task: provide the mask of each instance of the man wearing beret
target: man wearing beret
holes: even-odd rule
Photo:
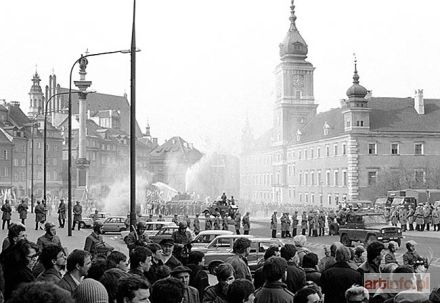
[[[191,269],[185,266],[181,265],[174,268],[171,273],[172,276],[180,280],[185,286],[183,303],[200,303],[199,293],[197,289],[191,286],[189,286]]]

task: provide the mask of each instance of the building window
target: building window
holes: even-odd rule
[[[303,159],[302,158],[302,152],[300,151],[299,150],[298,155],[299,160]]]
[[[415,155],[422,155],[424,154],[423,143],[416,143],[415,146]]]
[[[338,178],[339,176],[338,171],[334,171],[334,186],[339,186]]]
[[[310,173],[311,185],[314,186],[315,185],[314,172],[312,172]]]
[[[398,155],[399,153],[399,144],[397,143],[392,143],[391,146],[391,154],[394,155]]]
[[[332,203],[331,195],[328,195],[328,205],[331,205]]]
[[[334,156],[337,156],[338,154],[338,145],[334,145]]]
[[[314,150],[312,149],[310,149],[310,158],[313,159],[314,157]]]
[[[299,184],[301,187],[302,183],[302,173],[300,173],[299,176]]]
[[[371,155],[376,155],[377,153],[377,144],[375,143],[370,143],[368,146],[368,153]]]
[[[377,172],[373,171],[372,172],[368,172],[368,184],[369,186],[374,185],[376,184]]]
[[[418,183],[425,183],[425,171],[423,170],[415,170],[415,182]]]
[[[307,186],[308,186],[308,173],[304,173],[304,185]]]
[[[346,155],[346,144],[342,144],[342,154],[345,155]]]
[[[307,205],[309,201],[308,200],[308,195],[306,192],[305,197],[305,202]]]
[[[318,147],[317,150],[317,158],[320,158],[321,157],[320,152],[320,147]]]
[[[8,160],[8,150],[4,150],[3,153],[3,158],[4,160]]]
[[[321,171],[318,171],[317,174],[317,185],[320,186],[321,184]]]
[[[343,186],[347,186],[347,172],[345,171],[343,171]]]
[[[14,159],[13,163],[14,161],[14,166],[18,166],[19,164],[17,163],[19,163],[18,159]],[[17,181],[17,180],[16,179],[16,181]]]
[[[330,171],[327,171],[326,174],[326,185],[329,186],[330,186]]]
[[[304,150],[304,158],[305,160],[308,159],[308,155],[307,150]]]
[[[302,193],[300,193],[299,196],[299,202],[302,203],[303,202],[302,199]]]
[[[327,144],[326,149],[326,156],[329,157],[330,155],[330,148]]]

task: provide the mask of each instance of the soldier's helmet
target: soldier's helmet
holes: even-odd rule
[[[101,221],[98,221],[94,222],[93,226],[93,230],[96,232],[101,231],[99,230],[103,227],[103,223]]]
[[[46,232],[50,230],[51,228],[55,227],[55,224],[51,222],[46,222],[44,226]]]
[[[179,229],[186,229],[187,227],[187,223],[183,221],[180,221],[178,224]]]
[[[137,222],[137,229],[139,230],[148,228],[147,227],[147,226],[146,222],[142,221],[138,221],[140,222]]]

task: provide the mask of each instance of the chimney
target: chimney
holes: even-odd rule
[[[423,95],[423,89],[417,89],[416,91],[415,89],[414,105],[415,109],[419,115],[421,115],[425,114],[424,102]]]

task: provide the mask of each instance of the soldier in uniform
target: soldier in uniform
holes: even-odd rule
[[[414,216],[415,212],[414,208],[410,207],[407,213],[407,218],[409,229],[409,231],[413,231],[414,229],[414,224],[413,226],[414,220]]]
[[[423,228],[423,211],[422,206],[418,206],[415,212],[414,217],[415,215],[416,225],[416,230],[419,231],[423,231],[422,226]]]
[[[35,230],[38,230],[39,225],[42,221],[44,217],[44,207],[42,206],[40,201],[37,201],[37,205],[36,205],[34,210],[35,214],[35,218],[36,222]],[[40,229],[44,229],[41,227],[40,225]]]
[[[93,232],[87,237],[85,243],[84,250],[89,252],[91,255],[93,260],[96,256],[101,255],[108,255],[106,254],[114,249],[114,248],[106,243],[104,241],[102,236],[103,228],[103,223],[97,220],[94,224],[93,228]]]
[[[220,218],[218,213],[215,213],[214,216],[215,216],[214,219],[214,230],[220,230],[220,227],[221,223]]]
[[[433,231],[440,231],[440,213],[438,207],[436,207],[432,212],[432,219]]]
[[[7,224],[7,229],[9,229],[10,225],[11,216],[12,210],[9,200],[5,199],[5,204],[3,204],[1,209],[3,213],[2,215],[2,219],[3,223],[2,226],[2,230],[4,230],[5,224],[6,222]]]
[[[394,208],[391,213],[391,222],[393,226],[397,226],[398,220],[399,222],[398,209],[396,208]]]
[[[312,211],[309,211],[307,218],[308,224],[308,236],[311,237],[312,235],[312,231],[314,227],[314,215]]]
[[[228,221],[227,216],[223,214],[222,217],[222,230],[229,230]]]
[[[128,235],[126,239],[124,239],[127,246],[129,252],[133,249],[138,246],[147,246],[147,245],[150,241],[148,236],[145,232],[147,228],[147,226],[146,222],[140,221],[136,223],[136,231],[131,231]]]
[[[239,211],[237,211],[237,212],[234,219],[234,224],[237,236],[238,235],[240,234],[241,220],[241,215]]]
[[[306,211],[303,211],[303,213],[301,219],[301,223],[302,235],[306,235],[306,233],[308,226],[307,216]]]
[[[174,214],[174,216],[172,220],[172,222],[174,222],[177,226],[178,224],[179,223],[177,214]]]
[[[60,199],[60,203],[58,209],[58,216],[59,226],[60,228],[64,228],[66,216],[66,206],[63,199]]]
[[[27,214],[28,206],[25,200],[23,198],[21,201],[21,204],[18,205],[17,210],[19,214],[21,221],[22,224],[25,225],[25,221],[27,218]]]
[[[289,237],[290,239],[291,235],[290,232],[291,222],[289,213],[287,211],[286,216],[286,228],[285,237]]]
[[[250,230],[250,223],[249,214],[251,213],[247,212],[246,212],[245,216],[242,218],[242,222],[244,233],[244,235],[248,235]]]
[[[271,219],[271,224],[272,238],[276,238],[277,228],[277,212],[275,211],[272,216]],[[283,234],[282,235],[283,237]]]
[[[56,225],[50,222],[46,222],[44,226],[45,230],[45,234],[37,239],[37,244],[40,250],[40,252],[46,247],[50,245],[56,245],[61,247],[62,245],[60,239],[56,234]]]
[[[298,215],[298,211],[295,211],[292,217],[292,237],[295,237],[297,234],[297,229],[299,222],[298,217],[297,219]]]
[[[423,230],[426,226],[426,230],[429,231],[430,229],[430,225],[432,222],[431,212],[432,210],[430,204],[428,203],[425,207],[423,211],[424,220],[423,225]]]
[[[211,230],[212,228],[212,221],[211,217],[209,213],[206,213],[205,216],[205,230]]]
[[[421,257],[416,251],[415,247],[417,244],[415,241],[411,240],[406,243],[407,252],[403,255],[403,264],[406,265],[414,266],[418,265],[415,263],[421,262],[426,263],[427,260]]]
[[[281,225],[281,238],[285,238],[286,236],[287,226],[286,213],[283,213],[280,219]]]
[[[184,219],[186,222],[188,227],[192,226],[191,225],[191,221],[188,215],[186,215],[185,214]]]
[[[197,235],[200,233],[200,226],[199,215],[198,212],[195,216],[195,218],[193,222],[194,233]]]
[[[402,231],[403,232],[405,232],[407,229],[407,218],[408,212],[406,208],[407,207],[402,207],[399,212],[399,220],[401,225]]]
[[[187,223],[184,221],[182,221],[178,223],[178,230],[174,231],[172,235],[172,239],[174,243],[175,248],[173,252],[177,259],[179,259],[183,264],[187,264],[188,259],[191,246],[192,238],[191,234],[187,229]]]
[[[80,222],[82,219],[82,206],[81,206],[79,201],[76,201],[76,205],[73,208],[74,217],[73,218],[73,225],[72,230],[74,230],[76,222],[77,224],[78,222],[78,232],[80,229]]]
[[[319,213],[318,219],[319,235],[320,236],[324,236],[325,234],[325,219],[326,221],[325,213],[322,209]]]

